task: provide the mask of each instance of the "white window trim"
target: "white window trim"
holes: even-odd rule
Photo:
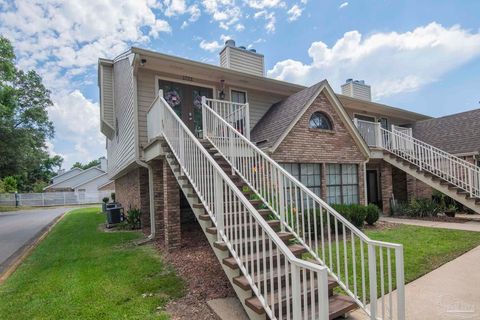
[[[379,118],[375,117],[377,116],[367,114],[355,113],[353,113],[353,118],[356,118],[356,116],[369,117],[373,118],[375,120],[372,122],[377,122]],[[358,119],[361,120],[363,119]]]
[[[247,90],[243,89],[241,89],[233,87],[229,87],[229,98],[231,102],[232,100],[231,101],[232,97],[232,91],[242,92],[245,93],[245,98],[247,104],[249,102],[248,98],[248,94]]]
[[[215,86],[206,84],[204,83],[194,81],[190,81],[179,79],[168,77],[157,75],[155,75],[155,97],[157,97],[159,90],[159,83],[158,85],[159,80],[168,81],[176,83],[184,84],[201,87],[204,88],[208,88],[213,90],[212,95],[213,93],[213,97],[216,97],[216,92],[217,90]]]

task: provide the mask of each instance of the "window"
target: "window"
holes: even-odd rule
[[[380,118],[378,121],[383,129],[388,130],[388,119],[386,118]]]
[[[376,121],[375,117],[369,116],[364,115],[354,114],[354,118],[358,119],[363,121],[374,122]]]
[[[355,164],[327,164],[327,190],[328,194],[327,198],[327,202],[331,204],[346,204],[359,203],[358,180],[358,166]]]
[[[309,123],[309,128],[316,129],[332,130],[332,125],[330,119],[324,114],[320,112],[314,112],[310,118]]]
[[[231,101],[236,103],[240,103],[243,104],[247,102],[246,96],[246,92],[234,90],[231,90]]]
[[[320,168],[321,164],[291,163],[283,163],[282,167],[301,182],[313,192],[319,196],[321,195],[321,170]]]

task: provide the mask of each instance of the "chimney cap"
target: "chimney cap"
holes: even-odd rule
[[[232,39],[229,39],[225,41],[225,46],[233,47],[237,46],[235,44],[235,41]]]

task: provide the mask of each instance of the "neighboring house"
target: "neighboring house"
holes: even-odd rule
[[[204,129],[215,130],[216,126],[203,119],[206,102],[241,132],[310,190],[328,203],[375,203],[386,213],[390,212],[393,199],[406,201],[418,197],[431,197],[432,186],[479,212],[480,200],[452,184],[447,172],[431,174],[429,170],[439,170],[438,155],[421,151],[423,159],[418,159],[417,145],[412,136],[412,125],[429,121],[429,116],[369,101],[371,95],[369,86],[361,81],[348,80],[342,88],[344,94],[336,94],[326,80],[309,87],[272,79],[265,77],[264,56],[237,46],[230,39],[220,54],[220,67],[133,47],[114,59],[100,59],[98,64],[101,131],[106,137],[109,178],[115,182],[116,198],[125,208],[139,208],[143,213],[142,225],[151,229],[151,236],[163,239],[167,248],[172,251],[180,245],[182,223],[189,216],[204,221],[211,221],[202,204],[193,200],[216,197],[218,190],[208,190],[201,196],[189,186],[188,178],[170,159],[182,157],[171,153],[171,145],[166,144],[159,129],[173,124],[164,122],[158,106],[169,106],[196,137],[202,137]],[[265,173],[265,164],[231,141],[232,153],[249,160],[247,172],[261,184],[262,179],[270,180],[272,191],[288,189],[287,203],[303,200],[298,188],[283,183],[274,172]],[[270,200],[249,200],[256,205],[260,201],[272,211],[278,198]],[[234,175],[229,164],[222,163],[223,168],[236,179],[248,179]],[[307,212],[311,210],[311,202],[305,201],[300,207]],[[229,137],[223,130],[219,132],[221,142]],[[218,159],[219,155],[210,149],[204,149]],[[296,209],[289,211],[292,215],[303,214]],[[210,174],[206,171],[199,173],[199,179]],[[211,234],[220,235],[215,228],[209,229]],[[179,135],[174,143],[185,143]],[[198,141],[205,147],[209,142],[203,139]],[[347,305],[338,312],[350,310]],[[198,168],[205,164],[193,162]],[[265,174],[264,178],[256,177],[259,173]],[[250,308],[255,309],[255,303],[250,303]],[[164,97],[157,97],[160,91]],[[449,162],[442,162],[448,168]],[[465,179],[464,173],[458,179]]]
[[[110,180],[106,171],[107,169],[107,161],[105,158],[101,158],[101,165],[84,170],[79,168],[74,168],[69,171],[63,172],[52,178],[52,183],[43,190],[49,192],[85,192],[89,193],[101,191],[114,191],[114,186]],[[105,187],[113,187],[113,189],[105,189]]]

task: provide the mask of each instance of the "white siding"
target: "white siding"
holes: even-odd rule
[[[102,64],[100,66],[100,105],[101,127],[102,132],[107,136],[111,137],[113,135],[115,127],[114,102],[114,87],[113,70],[113,66]]]
[[[99,176],[95,179],[86,182],[82,184],[77,186],[74,191],[79,191],[79,189],[84,189],[86,193],[87,192],[98,192],[98,187],[102,186],[110,181],[107,174],[106,174]]]
[[[258,91],[247,90],[247,94],[250,110],[250,128],[252,129],[273,104],[288,96],[283,96],[270,93]]]
[[[134,92],[133,69],[130,64],[128,58],[123,59],[114,63],[114,92],[116,129],[113,137],[107,141],[108,169],[109,177],[113,177],[123,169],[134,161],[136,156],[135,149],[135,139]]]
[[[147,112],[154,99],[156,95],[155,72],[148,70],[139,70],[137,77],[137,96],[138,110],[139,138],[140,146],[147,144],[147,123],[146,118]]]
[[[221,52],[220,59],[221,66],[235,70],[243,72],[260,76],[265,76],[264,63],[264,59],[263,55],[251,52],[247,50],[233,47],[227,47]]]

